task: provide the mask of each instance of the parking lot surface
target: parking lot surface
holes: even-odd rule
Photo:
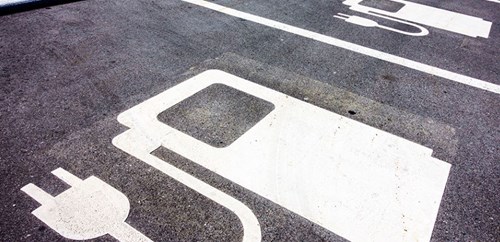
[[[408,1],[260,0],[238,1],[166,0],[88,1],[11,7],[0,16],[0,183],[1,241],[61,241],[87,239],[97,241],[496,241],[500,240],[500,2],[484,0]]]

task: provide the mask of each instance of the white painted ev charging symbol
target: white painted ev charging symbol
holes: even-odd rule
[[[61,168],[59,168],[51,172],[56,176],[72,187],[55,197],[53,197],[35,185],[30,183],[21,189],[42,205],[31,213],[35,216],[65,238],[76,240],[84,240],[93,239],[108,234],[114,237],[120,241],[141,242],[147,242],[151,240],[125,222],[130,210],[130,203],[125,195],[98,178],[93,176],[86,179],[82,180]]]
[[[417,144],[307,103],[284,94],[218,70],[208,70],[120,114],[117,120],[130,129],[112,139],[114,145],[235,212],[244,225],[244,240],[260,241],[260,229],[257,220],[250,210],[240,202],[187,174],[151,154],[155,150],[161,146],[171,150],[236,183],[349,240],[356,241],[429,241],[447,180],[450,164],[431,157],[432,150]],[[214,84],[223,85],[249,94],[273,104],[275,109],[227,147],[216,148],[192,137],[158,120],[158,115],[167,109]]]
[[[492,23],[484,20],[480,18],[454,12],[424,5],[403,0],[382,0],[391,3],[401,5],[400,9],[396,11],[387,11],[359,4],[365,0],[345,0],[343,4],[350,6],[350,10],[352,10],[377,17],[409,25],[418,28],[420,32],[415,33],[387,27],[379,24],[373,20],[358,16],[344,14],[340,13],[334,17],[345,20],[347,22],[366,27],[376,27],[403,34],[414,36],[424,36],[428,34],[428,30],[419,24],[437,28],[464,35],[472,37],[479,37],[488,38]]]

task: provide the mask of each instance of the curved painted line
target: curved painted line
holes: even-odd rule
[[[413,33],[415,32],[409,32],[389,27],[383,25],[379,25],[379,28],[385,29],[390,31],[411,36],[425,36],[429,34],[429,32],[426,28],[414,23],[405,20],[401,20],[397,18],[383,15],[378,13],[372,12],[367,12],[367,14],[385,19],[412,26],[419,29],[421,31],[419,32]]]
[[[141,135],[137,135],[131,130],[129,130],[115,137],[112,141],[113,145],[119,148],[140,160],[153,167],[176,180],[217,203],[232,211],[238,218],[242,224],[244,232],[242,242],[256,242],[261,241],[261,231],[259,221],[251,210],[251,209],[238,200],[217,189],[206,183],[168,163],[156,157],[145,150],[140,150],[136,148],[148,143],[147,139],[141,141]]]

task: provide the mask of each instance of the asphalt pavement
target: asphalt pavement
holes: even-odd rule
[[[245,1],[149,0],[96,1],[92,0],[25,8],[17,7],[0,15],[0,192],[0,241],[70,241],[70,235],[86,232],[80,223],[72,224],[71,219],[100,208],[97,202],[85,204],[85,199],[66,199],[71,216],[56,226],[41,218],[61,216],[52,210],[34,214],[43,198],[26,191],[26,185],[32,183],[56,198],[72,187],[50,173],[60,167],[82,180],[95,176],[127,197],[131,208],[124,221],[139,233],[153,241],[250,241],[252,234],[263,241],[360,241],[360,231],[366,231],[367,238],[386,235],[372,221],[380,221],[380,226],[396,220],[402,223],[400,240],[411,241],[428,238],[432,241],[500,241],[500,49],[500,3],[486,0],[406,1],[413,9],[397,16],[405,1],[365,1],[363,6],[387,10],[382,16],[334,0]],[[229,156],[221,155],[205,164],[202,143],[219,150],[231,150],[244,142],[270,118],[302,122],[304,136],[285,136],[286,128],[264,134],[275,139],[284,149],[269,149],[274,158],[298,153],[285,148],[292,143],[315,158],[307,161],[316,173],[292,176],[293,183],[279,179],[300,171],[293,162],[276,163],[277,170],[253,171],[248,155],[233,154],[242,164],[229,168],[221,164]],[[349,164],[318,173],[317,162],[327,156],[316,155],[336,134],[324,129],[324,135],[314,136],[314,126],[308,126],[321,115],[333,118],[320,121],[327,126],[357,127],[347,136],[354,137],[361,132],[377,134],[388,138],[372,141],[369,146],[382,147],[386,144],[409,144],[387,150],[404,153],[413,163],[402,160],[403,172],[376,165],[374,153],[364,153],[368,148],[354,138],[341,146],[348,150],[356,148],[367,169],[349,170]],[[130,141],[125,148],[113,139],[143,124],[142,136],[154,137],[156,124],[146,123],[146,116],[137,115],[128,120],[120,115],[154,97],[204,75],[209,70],[219,70],[260,86],[214,84],[182,100],[174,93],[165,93],[179,102],[160,110],[157,121],[182,132],[179,136],[167,132],[165,138]],[[363,200],[342,195],[342,179],[352,179],[350,184],[379,184],[369,175],[381,169],[399,185],[413,187],[412,179],[401,181],[401,174],[414,175],[411,164],[418,164],[430,179],[413,192],[394,194],[394,203],[376,212],[385,198],[376,196]],[[258,222],[259,234],[249,233],[239,210],[229,207],[220,201],[232,201],[251,212]],[[266,100],[264,92],[300,101],[306,111],[277,114],[287,102]],[[445,165],[439,179],[444,179],[443,187],[432,175],[439,170],[423,160],[407,156],[418,149],[429,150],[427,158]],[[346,21],[343,14],[376,21],[377,26],[368,27]],[[124,203],[117,203],[105,208],[104,215],[91,218],[104,223]],[[410,198],[426,204],[420,212],[405,204],[397,208],[393,205]],[[461,16],[445,24],[433,18],[433,10],[439,15]],[[119,236],[108,231],[92,241],[115,241]],[[295,186],[290,192],[273,194],[283,183]],[[371,207],[383,220],[360,213]],[[392,219],[391,210],[402,209],[402,219]],[[111,195],[92,186],[97,192],[91,198]],[[147,156],[131,152],[147,146]],[[55,208],[64,207],[63,202],[49,201]],[[322,204],[322,193],[334,194]],[[325,185],[311,187],[317,177]],[[405,211],[415,212],[415,217],[405,218]],[[367,179],[355,180],[357,171]],[[70,210],[75,200],[83,203]],[[424,220],[428,227],[417,227]],[[265,137],[254,142],[267,142]],[[418,194],[433,194],[424,198]]]

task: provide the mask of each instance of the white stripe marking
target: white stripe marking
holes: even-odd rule
[[[233,9],[216,4],[201,0],[182,0],[182,1],[194,4],[206,8],[235,17],[261,24],[266,26],[284,31],[331,45],[352,51],[358,53],[399,65],[440,77],[463,84],[498,94],[500,94],[500,85],[495,84],[439,68],[397,56],[373,49],[342,40],[286,24]]]
[[[0,7],[5,6],[11,5],[20,4],[28,2],[32,2],[29,0],[0,0]]]

